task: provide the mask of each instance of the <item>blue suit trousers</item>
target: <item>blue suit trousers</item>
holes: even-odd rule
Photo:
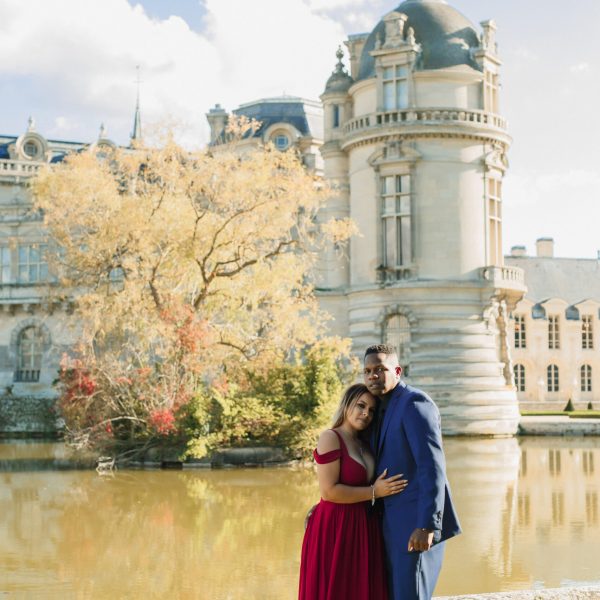
[[[384,538],[387,551],[387,561],[390,596],[389,600],[431,600],[442,566],[445,547],[445,542],[436,543],[430,550],[423,552],[408,552],[404,541],[401,548],[397,536],[384,527]]]

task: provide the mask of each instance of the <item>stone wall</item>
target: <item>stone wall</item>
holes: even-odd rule
[[[57,418],[54,410],[55,398],[41,398],[37,397],[4,395],[0,397],[0,434],[54,435],[57,431]]]
[[[538,590],[530,590],[498,593],[437,597],[433,600],[596,600],[600,599],[600,586],[592,586],[594,587],[565,588]]]

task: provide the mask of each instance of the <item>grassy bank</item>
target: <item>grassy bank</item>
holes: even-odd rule
[[[566,416],[570,418],[600,418],[600,410],[590,410],[568,411],[531,410],[524,410],[519,413],[523,416]]]

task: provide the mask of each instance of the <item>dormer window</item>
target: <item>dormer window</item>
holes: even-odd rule
[[[383,106],[384,110],[392,110],[406,108],[408,107],[408,80],[409,70],[407,65],[397,65],[383,68]]]
[[[274,136],[273,142],[275,146],[278,150],[283,151],[287,150],[290,144],[290,141],[288,136],[284,134],[278,134]]]
[[[23,152],[26,158],[31,159],[36,159],[40,153],[40,145],[34,140],[27,140],[23,146]]]

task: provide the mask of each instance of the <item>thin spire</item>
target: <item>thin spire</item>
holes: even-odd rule
[[[134,120],[133,130],[130,138],[132,142],[140,142],[142,138],[141,116],[140,113],[140,86],[141,82],[140,75],[140,65],[136,66],[137,75],[136,79],[137,89],[137,93],[136,106]]]

